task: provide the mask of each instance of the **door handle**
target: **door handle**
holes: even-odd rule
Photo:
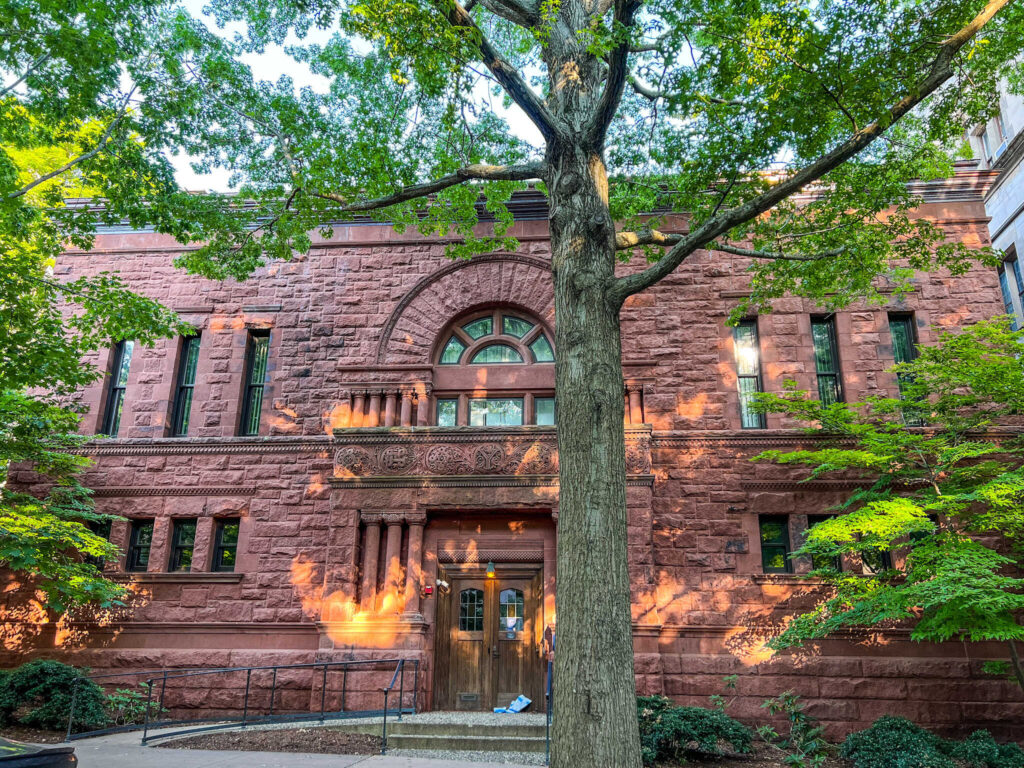
[[[493,647],[492,645],[492,656],[496,658],[499,657],[499,647],[498,645],[494,645]]]

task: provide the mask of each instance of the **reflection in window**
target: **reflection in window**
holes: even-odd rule
[[[492,364],[515,363],[524,363],[523,359],[519,352],[513,347],[503,344],[492,344],[481,349],[476,353],[470,361],[471,364]]]
[[[454,335],[447,343],[442,353],[440,360],[441,364],[458,364],[460,357],[467,346]]]
[[[460,591],[459,616],[459,631],[483,631],[484,611],[484,594],[482,590],[476,589],[468,589]]]
[[[493,319],[490,315],[468,323],[461,328],[474,340],[480,339],[484,336],[492,334],[493,330]]]
[[[217,521],[212,570],[219,572],[230,572],[235,570],[239,533],[240,521],[236,519],[223,519]]]
[[[136,520],[132,523],[129,547],[126,558],[126,571],[146,571],[148,566],[150,551],[152,543],[154,524],[153,520]]]
[[[457,407],[458,403],[457,399],[437,399],[437,426],[446,427],[451,427],[456,426],[457,412]]]
[[[530,344],[530,348],[534,356],[536,362],[540,363],[549,362],[554,362],[554,354],[551,346],[547,339],[544,335],[540,335],[535,341]]]
[[[128,340],[119,342],[115,347],[113,364],[111,370],[111,376],[102,430],[102,434],[114,437],[118,435],[130,366],[134,348],[134,341]]]
[[[197,520],[174,520],[173,529],[171,556],[168,570],[172,572],[179,571],[189,571],[191,568],[196,536]]]
[[[789,543],[788,520],[784,517],[760,516],[759,525],[763,571],[767,573],[791,573],[791,562],[789,557],[790,547]]]
[[[508,589],[500,591],[499,606],[499,631],[522,631],[524,619],[524,599],[522,590],[512,589]]]
[[[734,344],[737,373],[737,383],[740,401],[741,427],[746,428],[762,429],[766,427],[764,414],[753,410],[753,395],[762,391],[760,364],[760,352],[756,320],[747,320],[739,323],[734,329]]]
[[[532,323],[517,317],[505,315],[502,321],[502,334],[509,335],[518,338],[522,338],[534,327]]]
[[[843,395],[839,369],[839,363],[834,320],[830,317],[811,318],[811,327],[814,350],[817,381],[820,402],[826,406],[834,404],[843,400]]]
[[[518,398],[479,398],[470,400],[470,426],[519,426],[523,424],[523,400]]]
[[[534,402],[535,414],[535,424],[551,426],[555,424],[555,398],[535,398]]]

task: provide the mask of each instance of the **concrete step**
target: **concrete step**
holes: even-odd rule
[[[453,738],[478,736],[490,738],[513,737],[528,737],[544,739],[546,730],[543,724],[534,725],[514,724],[484,724],[421,722],[413,720],[398,721],[389,718],[387,727],[389,736],[400,735],[448,736]],[[340,723],[331,727],[336,729],[354,733],[379,734],[381,730],[381,723],[368,723],[348,724]]]
[[[399,749],[439,750],[450,751],[458,750],[475,751],[516,752],[545,752],[546,743],[544,736],[509,736],[457,735],[443,734],[439,735],[394,733],[389,730],[388,737],[388,749]]]

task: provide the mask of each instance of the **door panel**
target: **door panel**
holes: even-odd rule
[[[488,646],[485,638],[486,600],[490,585],[478,579],[454,581],[453,595],[454,599],[451,631],[452,635],[452,659],[450,667],[454,689],[454,704],[456,709],[478,710],[487,706],[489,677],[487,668]]]

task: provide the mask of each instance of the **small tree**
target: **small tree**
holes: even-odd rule
[[[811,467],[810,479],[838,473],[864,478],[866,484],[836,508],[839,514],[812,527],[794,557],[810,557],[817,567],[811,572],[830,586],[812,610],[794,617],[772,644],[776,648],[794,647],[844,628],[908,623],[915,641],[1003,641],[1007,643],[1014,677],[1024,687],[1024,667],[1019,644],[1024,638],[1019,618],[1024,606],[1024,435],[998,427],[1009,418],[1024,415],[1024,331],[1013,331],[1006,317],[941,334],[937,345],[922,348],[918,357],[893,369],[901,381],[902,398],[872,397],[860,403],[824,406],[805,392],[792,389],[781,395],[760,395],[760,407],[814,425],[810,431],[821,438],[820,447],[808,450],[763,452],[755,460]],[[891,567],[865,573],[843,572],[836,564],[863,559],[865,552],[894,552]]]

